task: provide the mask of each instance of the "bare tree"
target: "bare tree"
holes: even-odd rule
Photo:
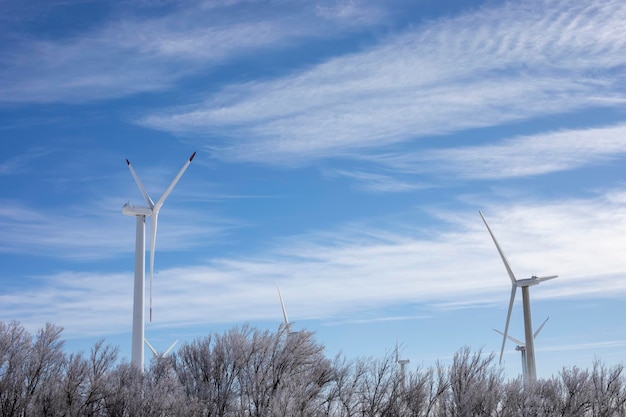
[[[591,408],[592,401],[591,397],[590,380],[589,372],[576,367],[569,369],[564,369],[560,372],[562,391],[562,402],[561,415],[564,417],[584,417]]]
[[[8,326],[0,322],[0,387],[0,416],[31,416],[35,411],[40,393],[48,395],[47,388],[50,382],[56,380],[63,360],[63,342],[60,338],[62,328],[49,323],[37,332],[35,339],[17,322],[11,322]]]
[[[106,377],[102,382],[104,390],[102,415],[108,417],[140,417],[146,415],[143,408],[144,402],[144,392],[143,385],[144,376],[138,368],[126,362],[123,362],[110,371]]]
[[[364,359],[360,367],[364,368],[361,386],[358,392],[359,414],[364,417],[373,417],[383,415],[384,412],[389,412],[395,402],[394,394],[396,393],[396,379],[394,378],[395,358],[391,353],[380,359],[374,359],[372,358]]]
[[[608,369],[599,359],[595,359],[593,364],[593,368],[591,374],[591,386],[592,390],[591,397],[591,416],[596,417],[614,417],[626,415],[626,382],[624,376],[624,365],[621,364]]]
[[[333,403],[329,407],[332,414],[337,417],[349,417],[357,414],[357,409],[358,405],[357,398],[362,383],[362,379],[365,373],[365,365],[363,361],[348,360],[341,355],[337,355],[332,364],[334,371],[334,383],[332,390],[331,399]]]
[[[0,410],[0,416],[5,417],[19,416],[25,413],[25,386],[27,375],[28,358],[30,351],[32,336],[17,322],[14,321],[6,325],[0,322]]]
[[[468,346],[460,349],[454,356],[452,365],[449,371],[450,385],[452,392],[452,399],[449,409],[452,416],[467,417],[474,416],[479,417],[496,415],[500,398],[500,390],[503,380],[501,372],[494,367],[493,363],[494,353],[484,356],[481,349],[472,354]]]
[[[424,371],[418,369],[409,373],[407,382],[405,388],[401,393],[400,397],[402,402],[405,406],[404,414],[408,417],[425,417],[429,416],[432,405],[436,400],[439,389],[435,389],[434,370],[430,368]]]
[[[290,332],[288,326],[281,326],[275,336],[277,343],[273,344],[276,349],[272,354],[272,365],[274,386],[271,395],[271,407],[274,415],[283,415],[284,411],[288,415],[304,417],[317,415],[320,411],[328,407],[330,383],[334,376],[330,361],[323,356],[323,346],[316,343],[311,332],[303,331],[294,333]]]

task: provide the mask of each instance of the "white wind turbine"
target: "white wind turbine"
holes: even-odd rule
[[[405,374],[405,368],[408,363],[410,363],[410,359],[399,359],[399,351],[398,340],[396,337],[395,355],[396,365],[400,365],[400,376],[401,374],[403,384],[404,384]]]
[[[522,367],[522,371],[523,379],[526,381],[528,377],[528,371],[526,349],[525,343],[514,337],[507,335],[506,337],[517,344],[516,349],[517,351],[521,352]],[[533,334],[533,339],[535,339],[549,319],[549,316]],[[496,329],[492,329],[496,332],[504,336],[504,333]]]
[[[500,356],[500,362],[501,364],[504,349],[507,338],[510,319],[516,293],[518,287],[522,289],[523,311],[525,334],[525,341],[528,382],[532,382],[536,380],[536,370],[535,357],[530,300],[529,287],[540,284],[541,282],[558,277],[556,275],[541,277],[533,276],[529,278],[517,280],[514,275],[508,261],[496,239],[483,214],[479,211],[480,215],[488,230],[493,240],[503,262],[512,283],[512,288],[510,301],[508,310]]]
[[[279,287],[277,285],[277,289],[280,301],[282,311],[286,330],[288,335],[298,333],[296,332],[292,332],[291,329],[291,324],[289,321],[286,310]]]
[[[134,206],[129,203],[125,204],[122,209],[123,214],[136,217],[135,275],[134,286],[133,318],[132,333],[132,352],[131,363],[143,372],[144,356],[144,350],[143,345],[145,337],[144,324],[145,284],[145,225],[146,217],[151,217],[150,246],[150,321],[152,317],[152,286],[154,271],[154,257],[158,216],[161,207],[195,156],[195,151],[189,158],[161,197],[154,204],[130,162],[126,159],[127,164],[147,204],[147,207]]]
[[[145,343],[152,352],[155,358],[160,359],[162,359],[166,357],[169,352],[173,349],[178,342],[178,340],[171,344],[168,349],[161,353],[158,353],[154,347],[149,343],[147,339],[144,339]]]

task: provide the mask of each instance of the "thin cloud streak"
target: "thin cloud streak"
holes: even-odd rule
[[[569,130],[503,139],[497,144],[461,147],[381,155],[366,158],[402,172],[454,175],[455,178],[472,179],[502,179],[535,176],[600,164],[617,160],[626,156],[626,125],[620,125],[589,129]]]
[[[414,191],[428,186],[421,184],[412,184],[411,182],[401,180],[393,176],[376,173],[360,171],[353,171],[336,169],[326,171],[325,175],[330,178],[339,177],[347,178],[357,182],[357,188],[361,189],[367,192],[380,193],[386,193],[407,192]]]
[[[623,105],[626,100],[623,89],[624,76],[620,68],[626,64],[626,42],[620,33],[626,14],[624,2],[612,1],[600,5],[590,2],[541,2],[541,8],[509,3],[497,8],[483,9],[452,19],[439,21],[388,39],[367,51],[333,59],[295,75],[271,81],[231,85],[195,107],[150,114],[138,120],[140,125],[188,136],[212,134],[229,141],[210,148],[223,158],[277,164],[286,164],[339,156],[428,136],[575,111],[580,109]]]
[[[0,161],[0,176],[17,175],[30,170],[36,160],[41,157],[46,155],[48,152],[42,148],[37,149],[33,149],[26,153],[10,157],[4,161]]]

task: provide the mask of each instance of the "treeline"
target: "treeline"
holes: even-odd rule
[[[626,382],[623,365],[607,367],[597,360],[590,370],[576,368],[564,369],[556,376],[526,386],[521,379],[506,380],[493,355],[463,347],[456,353],[451,365],[438,364],[429,368],[408,370],[403,374],[394,357],[348,359],[340,355],[331,359],[325,357],[323,346],[316,342],[312,333],[305,331],[292,333],[282,326],[276,333],[247,326],[233,329],[222,334],[212,334],[181,346],[178,351],[164,358],[154,358],[143,373],[118,358],[118,348],[97,342],[89,353],[64,353],[61,327],[48,324],[34,335],[29,334],[18,322],[0,323],[0,416],[83,417],[195,416],[218,417],[405,417],[488,417],[565,416],[626,417]]]

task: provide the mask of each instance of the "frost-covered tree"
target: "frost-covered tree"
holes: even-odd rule
[[[48,322],[43,328],[38,331],[34,339],[18,322],[12,322],[7,325],[0,322],[0,416],[29,416],[35,413],[36,404],[45,405],[40,400],[47,396],[52,396],[48,389],[56,383],[63,359],[63,341],[59,338],[63,329]]]
[[[624,375],[624,365],[621,364],[608,369],[599,359],[595,359],[590,378],[591,400],[591,417],[609,417],[626,416],[626,381]]]
[[[500,370],[494,367],[494,353],[484,356],[481,349],[472,354],[470,348],[466,346],[455,353],[452,364],[449,370],[449,384],[452,394],[449,406],[450,415],[454,417],[478,417],[495,415],[500,401],[503,378]]]
[[[99,340],[87,354],[79,352],[64,354],[60,328],[49,323],[32,336],[18,322],[0,323],[0,416],[84,417],[272,417],[285,416],[308,417],[527,417],[626,417],[626,380],[623,364],[609,368],[597,360],[591,370],[564,368],[557,375],[527,384],[520,378],[504,380],[501,369],[494,364],[493,355],[463,347],[455,355],[450,366],[438,362],[432,367],[400,373],[393,357],[348,359],[340,355],[329,361],[312,333],[305,331],[294,333],[282,325],[277,332],[256,329],[247,325],[219,334],[212,334],[182,345],[176,353],[163,358],[154,358],[144,373],[118,358],[118,349]]]

